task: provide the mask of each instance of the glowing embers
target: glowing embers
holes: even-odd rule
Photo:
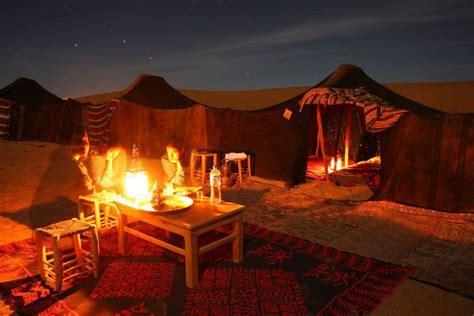
[[[126,172],[125,181],[125,193],[126,197],[130,199],[135,201],[139,201],[150,200],[150,195],[149,188],[148,177],[145,171],[141,170],[137,171],[137,170],[130,171],[130,170]]]

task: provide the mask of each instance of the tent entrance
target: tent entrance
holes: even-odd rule
[[[327,180],[337,184],[350,186],[366,184],[375,189],[379,182],[380,174],[380,158],[375,157],[379,148],[377,134],[365,132],[364,118],[362,109],[344,104],[335,106],[326,107],[318,105],[314,106],[310,122],[308,156],[306,177],[312,179],[323,181]]]

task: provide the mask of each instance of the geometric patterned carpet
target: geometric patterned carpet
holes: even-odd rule
[[[101,235],[101,271],[99,280],[95,280],[92,276],[78,279],[63,287],[63,293],[53,293],[50,287],[41,282],[36,272],[35,257],[35,242],[31,239],[0,247],[0,274],[4,282],[0,284],[0,293],[5,304],[0,307],[0,313],[7,314],[14,311],[22,315],[85,315],[102,313],[120,315],[305,315],[318,313],[331,315],[364,314],[373,310],[407,278],[413,269],[406,268],[345,252],[290,236],[271,231],[259,226],[244,224],[244,261],[239,265],[231,261],[231,245],[227,244],[200,256],[200,280],[197,288],[192,290],[186,288],[183,258],[140,239],[130,237],[130,256],[117,256],[117,230],[112,229]],[[136,221],[135,228],[157,237],[166,237],[162,230]],[[199,244],[211,243],[220,233],[212,232],[199,238]],[[182,240],[173,234],[169,241],[178,245],[182,244]]]
[[[264,225],[269,229],[305,239],[342,250],[400,265],[415,268],[411,277],[463,295],[474,298],[474,213],[459,214],[442,212],[407,206],[385,201],[367,201],[363,202],[322,199],[321,196],[333,196],[339,194],[328,190],[342,189],[326,182],[313,181],[288,190],[253,182],[247,181],[237,190],[225,190],[223,194],[224,199],[246,205],[244,220],[255,225]]]

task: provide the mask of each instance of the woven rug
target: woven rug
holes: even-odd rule
[[[264,225],[269,229],[333,247],[342,250],[400,265],[414,267],[413,278],[468,297],[474,298],[474,213],[457,214],[447,213],[408,206],[386,201],[375,201],[355,202],[348,199],[357,195],[354,187],[344,188],[348,194],[344,195],[340,187],[331,185],[326,182],[313,181],[288,190],[263,185],[248,181],[237,190],[228,190],[223,192],[223,199],[245,205],[244,221],[257,225]],[[332,199],[324,198],[331,195]]]
[[[58,315],[84,315],[88,314],[143,315],[305,315],[309,314],[334,315],[357,314],[370,312],[396,289],[412,270],[406,268],[326,247],[298,238],[268,230],[260,226],[245,224],[244,261],[240,264],[231,263],[231,245],[226,245],[200,256],[200,279],[198,287],[192,290],[186,289],[183,258],[135,237],[130,236],[130,255],[125,257],[117,255],[117,230],[113,229],[101,235],[101,273],[99,279],[82,278],[65,285],[62,293],[56,294],[38,278],[35,262],[35,247],[32,239],[0,247],[0,271],[2,280],[0,291],[4,304],[0,304],[0,314],[8,314],[16,310],[19,314]],[[160,238],[166,238],[162,230],[137,221],[135,228]],[[206,244],[218,237],[221,233],[212,232],[200,238],[199,243]],[[169,241],[178,245],[183,243],[180,237],[172,234]]]

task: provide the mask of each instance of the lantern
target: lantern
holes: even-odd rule
[[[337,157],[336,168],[336,170],[341,170],[342,168],[342,159],[341,157]]]
[[[138,201],[142,201],[149,198],[148,183],[148,178],[145,171],[127,171],[125,178],[125,193],[128,198]]]
[[[328,171],[330,172],[328,173],[332,173],[335,169],[335,160],[333,156],[331,159],[330,166]]]

